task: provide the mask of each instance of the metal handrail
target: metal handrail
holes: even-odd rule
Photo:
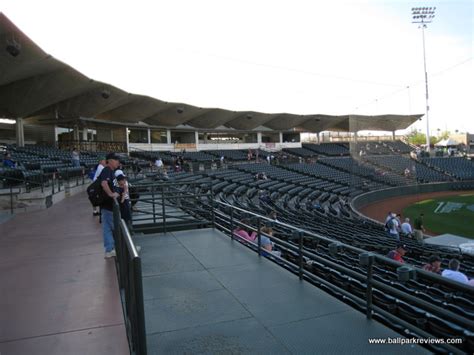
[[[313,274],[306,269],[306,260],[313,260],[343,274],[366,284],[366,315],[370,320],[374,314],[380,314],[389,319],[424,337],[435,338],[435,336],[424,331],[416,326],[405,321],[373,304],[372,299],[372,289],[375,288],[409,304],[413,304],[427,312],[435,314],[438,318],[450,321],[472,331],[474,323],[469,319],[441,307],[432,304],[411,294],[397,289],[383,282],[373,279],[372,272],[375,261],[397,268],[405,265],[381,255],[367,253],[367,251],[297,227],[275,220],[224,202],[215,200],[213,195],[209,194],[209,199],[201,204],[206,208],[202,212],[210,212],[212,225],[230,234],[232,240],[239,238],[233,234],[234,226],[243,224],[234,217],[237,211],[244,215],[257,220],[257,228],[246,225],[246,227],[257,232],[257,239],[253,242],[245,240],[244,243],[256,249],[259,256],[265,255],[289,266],[299,275],[300,279],[313,280],[338,290],[342,294],[360,303],[365,299],[356,295],[352,295],[348,292]],[[361,273],[316,254],[303,246],[303,240],[305,236],[310,236],[314,239],[327,243],[330,247],[336,245],[339,252],[343,249],[359,255],[359,259],[364,254],[369,256],[369,261],[366,265],[367,274]],[[469,295],[474,295],[474,290],[470,287],[418,268],[413,267],[417,274],[428,280],[462,291]],[[298,244],[294,244],[269,235],[263,234],[258,227],[266,223],[270,223],[274,226],[279,226],[288,230],[297,232]],[[298,265],[280,257],[272,254],[262,249],[261,242],[261,235],[266,236],[284,250],[291,251],[298,256]],[[463,353],[460,349],[447,344],[443,344],[444,348],[453,353]],[[190,197],[195,197],[196,193],[185,191],[179,191]],[[169,186],[178,186],[183,184],[174,183]],[[201,185],[199,182],[194,185]]]
[[[271,255],[271,258],[284,262],[294,267],[301,279],[316,279],[327,286],[334,288],[339,292],[355,301],[361,301],[362,299],[337,286],[330,283],[305,269],[301,262],[302,256],[316,261],[357,280],[365,281],[367,286],[366,307],[367,318],[371,319],[374,311],[398,323],[424,337],[436,339],[436,337],[401,319],[373,304],[371,295],[373,286],[380,290],[410,304],[414,303],[421,308],[438,315],[441,319],[447,319],[463,326],[468,329],[473,330],[473,322],[462,316],[446,310],[376,280],[373,280],[371,276],[371,270],[373,263],[369,263],[367,275],[363,275],[355,271],[301,248],[302,241],[305,233],[301,233],[299,239],[299,246],[289,243],[278,238],[267,234],[262,234],[272,240],[277,245],[283,249],[290,250],[296,253],[300,256],[300,261],[298,266],[280,257]],[[230,228],[216,222],[216,225],[227,231],[231,234],[231,239],[242,239],[235,235],[232,226],[235,221],[232,217]],[[241,211],[258,218],[257,224],[261,224],[262,220],[272,221],[275,224],[279,223],[262,216],[248,211],[242,210]],[[261,251],[260,239],[257,243],[247,240],[243,240],[245,244],[251,245],[257,249],[259,255],[262,255]],[[453,353],[463,353],[461,350],[448,344],[442,344],[446,349]],[[243,225],[251,230],[256,231],[260,234],[257,228],[237,222],[237,224]],[[231,217],[222,212],[217,210],[216,212],[219,216],[230,219]],[[239,209],[239,208],[217,201],[217,203],[222,204],[228,207]],[[388,261],[394,261],[389,258]],[[287,226],[285,223],[280,224]]]
[[[126,223],[121,217],[118,202],[114,199],[113,209],[114,237],[115,244],[117,273],[122,302],[127,333],[131,353],[138,355],[147,355],[146,333],[145,320],[142,275],[141,260]]]
[[[328,243],[337,243],[344,248],[352,251],[358,254],[367,252],[367,250],[352,246],[344,243],[318,234],[313,232],[278,221],[275,221],[269,218],[229,204],[219,201],[215,201],[220,205],[224,206],[228,208],[233,208],[242,212],[279,225],[289,229],[297,230],[303,232],[307,235],[311,236]],[[472,287],[456,282],[433,273],[424,270],[415,266],[411,266],[416,269],[417,273],[427,278],[439,283],[445,284],[449,286],[459,288],[464,292],[474,295],[474,290]],[[378,260],[393,267],[407,266],[394,260],[378,254],[374,254],[374,257]]]

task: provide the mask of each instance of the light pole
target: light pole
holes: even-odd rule
[[[426,106],[426,114],[425,112],[426,119],[426,137],[427,151],[430,151],[430,142],[429,119],[429,106],[428,101],[429,97],[428,92],[428,78],[426,66],[426,62],[425,41],[424,29],[427,28],[427,24],[432,22],[435,16],[436,7],[415,7],[411,9],[412,11],[412,23],[417,23],[422,30],[423,48],[424,71],[425,79],[425,88],[426,96],[425,94]]]

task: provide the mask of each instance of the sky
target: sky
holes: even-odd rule
[[[372,1],[314,0],[184,0],[154,1],[90,0],[74,1],[0,0],[0,10],[45,51],[91,78],[109,83],[131,93],[147,95],[166,101],[181,102],[201,107],[216,107],[233,110],[248,110],[272,113],[285,112],[297,114],[365,114],[363,115],[425,113],[425,94],[422,37],[422,30],[411,20],[411,7],[436,6],[435,19],[425,30],[426,54],[429,89],[429,116],[431,133],[435,135],[438,129],[474,133],[474,109],[471,102],[474,94],[474,71],[473,60],[474,2],[470,0],[427,1],[383,0]],[[426,130],[426,120],[416,122],[414,128]]]

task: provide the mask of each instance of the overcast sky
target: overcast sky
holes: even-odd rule
[[[91,78],[107,82],[129,92],[148,95],[165,101],[182,102],[202,107],[219,107],[227,109],[304,114],[404,114],[425,113],[422,34],[417,25],[411,23],[411,6],[436,6],[436,17],[426,30],[426,50],[430,97],[430,126],[434,133],[438,128],[474,132],[473,5],[472,0],[424,1],[378,1],[220,0],[119,1],[91,0],[72,1],[32,0],[2,0],[0,10],[45,51]],[[415,124],[424,130],[425,120]]]

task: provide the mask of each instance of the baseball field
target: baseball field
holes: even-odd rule
[[[436,234],[441,234],[448,233],[470,238],[474,239],[474,193],[465,194],[427,199],[419,201],[404,208],[402,215],[410,218],[412,224],[417,216],[421,213],[424,213],[424,225],[427,230]]]

